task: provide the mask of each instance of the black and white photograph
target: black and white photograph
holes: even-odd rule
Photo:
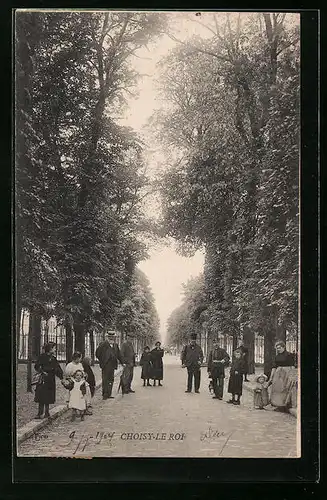
[[[16,451],[18,457],[91,458],[95,457],[166,458],[301,458],[301,409],[300,204],[301,64],[300,13],[292,12],[16,9],[13,20],[15,150],[14,155],[15,279],[15,317],[14,342]]]

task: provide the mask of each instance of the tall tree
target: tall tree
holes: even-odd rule
[[[299,71],[299,38],[298,27],[291,14],[266,14],[212,15],[212,22],[201,21],[210,34],[208,38],[198,38],[182,41],[171,35],[179,44],[162,63],[163,71],[162,91],[169,105],[152,119],[158,127],[161,138],[175,148],[177,160],[164,177],[162,189],[163,203],[163,225],[168,235],[178,239],[182,251],[189,253],[203,246],[206,253],[205,280],[210,301],[207,314],[225,331],[232,333],[235,339],[243,328],[252,346],[254,330],[270,338],[271,346],[274,336],[297,320],[298,213]],[[287,282],[282,280],[279,269],[288,276]]]

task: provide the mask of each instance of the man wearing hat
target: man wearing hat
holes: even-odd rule
[[[209,376],[212,380],[212,384],[214,393],[213,399],[218,399],[222,400],[223,396],[224,381],[225,375],[225,367],[229,365],[230,358],[226,350],[219,346],[219,339],[215,338],[213,341],[213,347],[210,352],[208,358],[208,364],[207,368]]]
[[[112,392],[113,385],[114,381],[114,372],[118,367],[118,360],[123,366],[123,360],[119,348],[118,344],[116,342],[116,332],[108,332],[105,336],[105,340],[99,344],[96,350],[95,354],[99,361],[99,364],[102,371],[102,395],[104,400],[109,399],[113,399]]]
[[[135,353],[133,343],[132,344],[133,334],[131,333],[127,333],[125,342],[121,345],[121,352],[122,358],[128,372],[127,375],[127,385],[124,389],[124,392],[130,393],[134,393],[135,391],[131,389],[131,385],[133,378],[135,364]]]
[[[190,343],[183,348],[181,356],[182,367],[186,367],[188,372],[187,386],[187,390],[184,392],[190,393],[192,390],[192,382],[194,376],[194,385],[195,393],[199,393],[201,373],[200,371],[201,365],[203,361],[203,353],[202,349],[200,345],[196,344],[196,334],[192,334],[190,339]]]

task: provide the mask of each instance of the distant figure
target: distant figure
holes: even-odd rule
[[[152,355],[151,355],[149,346],[145,346],[144,351],[141,356],[140,361],[140,366],[142,367],[141,378],[143,381],[143,386],[153,386],[150,384],[150,380],[152,377]]]
[[[161,343],[162,342],[158,341],[155,343],[155,347],[151,352],[152,368],[152,372],[153,386],[156,386],[156,381],[158,381],[158,386],[162,386],[161,382],[163,379],[163,359],[164,351],[161,347]]]
[[[44,411],[44,417],[46,418],[50,417],[49,409],[49,405],[55,403],[56,397],[56,382],[55,377],[57,376],[61,381],[63,378],[63,372],[55,356],[55,352],[56,344],[53,342],[49,342],[44,347],[44,352],[39,357],[35,365],[35,369],[38,375],[38,380],[36,384],[34,401],[39,404],[38,413],[35,419],[41,419]]]
[[[254,408],[262,410],[266,406],[269,404],[269,400],[268,391],[267,386],[266,388],[267,376],[264,374],[260,374],[256,379],[256,385],[254,389]]]
[[[234,354],[231,367],[228,388],[228,392],[232,395],[232,399],[226,402],[235,405],[240,405],[240,399],[242,395],[243,380],[244,368],[244,361],[242,355],[242,351],[238,349],[234,350]]]
[[[120,362],[123,366],[123,362],[118,344],[116,342],[116,334],[109,331],[105,336],[104,342],[100,343],[97,349],[95,354],[99,362],[100,367],[102,370],[102,396],[104,400],[109,399],[113,399],[112,392],[113,385],[114,381],[114,372],[118,367],[118,362]]]
[[[134,372],[134,368],[136,364],[136,356],[134,348],[132,341],[133,337],[133,333],[126,333],[127,340],[121,345],[121,355],[126,368],[124,371],[126,375],[126,387],[123,387],[123,393],[134,393],[135,391],[131,389],[131,385],[133,378]]]
[[[194,385],[195,393],[199,393],[200,384],[201,380],[201,367],[204,357],[202,349],[200,345],[196,344],[196,334],[192,334],[190,338],[189,344],[184,346],[181,356],[182,367],[186,367],[188,372],[187,386],[186,393],[190,393],[192,390],[193,376],[194,378]]]
[[[229,365],[230,358],[226,350],[219,346],[219,339],[215,338],[213,341],[213,347],[210,352],[208,358],[208,364],[207,368],[209,377],[212,379],[212,387],[214,394],[213,399],[217,399],[222,400],[223,396],[225,373],[225,367]]]

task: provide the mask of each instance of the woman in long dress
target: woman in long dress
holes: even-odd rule
[[[44,417],[46,418],[50,417],[49,409],[49,405],[55,403],[56,397],[56,375],[61,381],[63,378],[63,372],[55,356],[55,352],[56,344],[53,342],[49,342],[44,347],[44,352],[39,357],[35,365],[35,369],[40,377],[35,389],[35,397],[34,401],[39,404],[38,413],[35,419],[41,419],[44,411]]]
[[[296,356],[286,350],[286,344],[282,341],[278,341],[275,345],[276,355],[274,360],[272,370],[267,385],[271,387],[270,401],[272,406],[276,406],[275,410],[287,412],[290,407],[296,406],[297,372],[296,363]]]
[[[152,369],[152,372],[153,386],[156,386],[156,381],[158,381],[158,386],[162,386],[161,382],[163,379],[163,359],[164,351],[161,347],[161,342],[157,341],[155,344],[155,348],[151,350]]]

